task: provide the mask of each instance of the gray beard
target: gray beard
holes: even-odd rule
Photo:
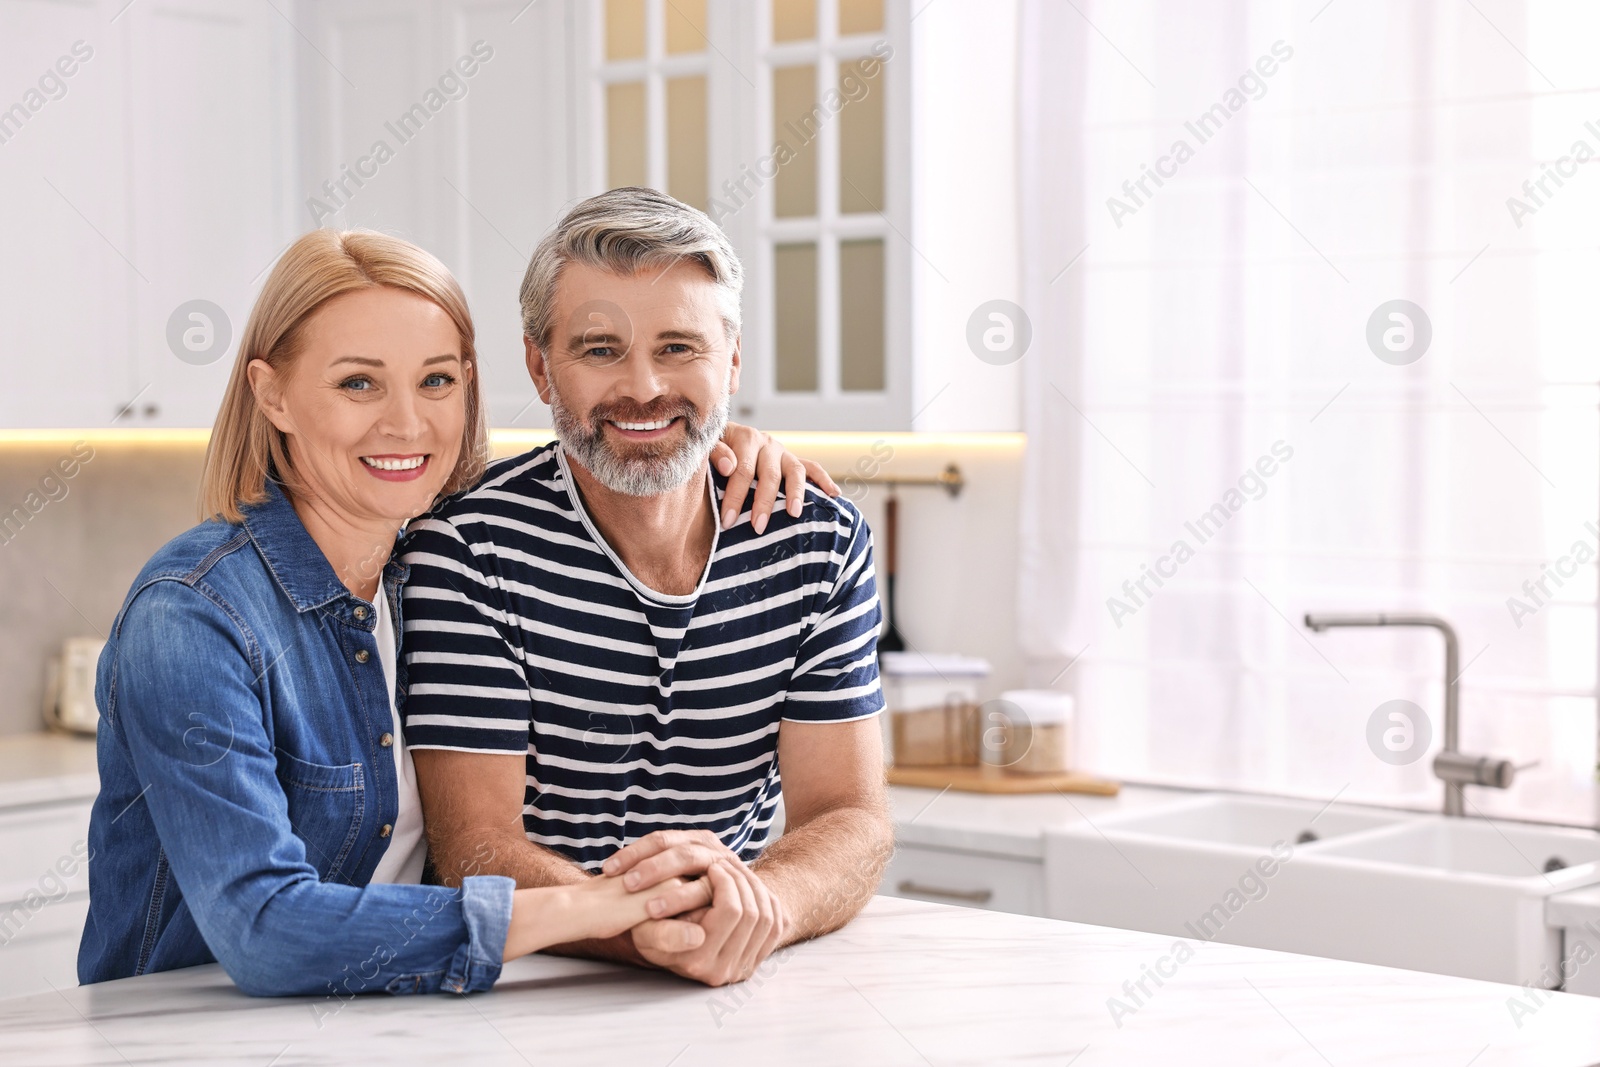
[[[637,497],[657,496],[681,488],[693,475],[705,471],[711,450],[722,437],[730,414],[731,397],[725,396],[703,418],[693,407],[679,412],[684,418],[686,434],[682,443],[659,453],[619,454],[606,439],[603,418],[593,416],[585,423],[564,404],[552,380],[550,384],[553,424],[558,441],[572,459],[579,463],[607,488],[616,493]]]

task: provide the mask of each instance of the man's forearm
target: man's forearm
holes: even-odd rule
[[[528,839],[520,828],[493,828],[465,834],[458,834],[449,840],[437,834],[429,841],[435,860],[435,871],[444,885],[459,886],[464,877],[475,875],[499,875],[514,878],[520,889],[579,884],[590,876],[569,859]]]
[[[470,843],[430,842],[436,857],[435,871],[445,885],[459,886],[463,877],[474,875],[498,875],[513,878],[520,889],[579,884],[593,877],[568,858],[528,839],[520,828],[487,830],[470,836]],[[584,940],[546,947],[543,951],[553,954],[607,960],[649,966],[634,948],[630,932],[613,938]]]
[[[789,925],[782,943],[787,944],[815,937],[840,928],[856,915],[876,891],[893,849],[893,825],[886,809],[849,807],[831,810],[785,832],[751,867],[782,902]]]

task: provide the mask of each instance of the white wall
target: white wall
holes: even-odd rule
[[[900,489],[899,626],[910,648],[924,652],[962,653],[987,658],[995,671],[980,694],[986,699],[1026,683],[1016,621],[1017,590],[1018,516],[1024,439],[1020,434],[838,434],[798,433],[778,435],[793,451],[824,463],[834,475],[932,476],[954,462],[967,482],[955,499],[939,488],[908,487]],[[875,535],[876,560],[881,575],[884,564],[884,486],[845,480],[843,489],[858,505]],[[880,464],[874,461],[886,453],[891,457]]]

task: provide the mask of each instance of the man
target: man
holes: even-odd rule
[[[809,490],[797,516],[778,511],[765,529],[733,525],[747,502],[724,498],[725,480],[706,463],[739,384],[741,267],[724,234],[703,214],[651,189],[617,189],[578,204],[536,250],[521,291],[528,370],[552,413],[558,442],[494,465],[477,488],[449,502],[408,534],[405,655],[410,677],[404,724],[418,774],[435,870],[450,884],[466,873],[511,875],[524,887],[576,882],[602,872],[622,875],[630,889],[702,874],[721,887],[709,908],[643,924],[617,939],[564,946],[570,953],[658,966],[715,986],[745,979],[777,947],[843,926],[873,893],[893,843],[883,786],[875,644],[880,618],[867,528],[852,505]],[[784,836],[767,844],[782,797]]]

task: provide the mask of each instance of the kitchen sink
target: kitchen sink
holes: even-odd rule
[[[1368,835],[1353,841],[1330,843],[1322,853],[1450,872],[1487,876],[1498,880],[1529,880],[1536,888],[1542,881],[1559,890],[1591,882],[1600,870],[1600,835],[1581,831],[1498,823],[1476,818],[1440,819],[1400,826],[1387,833]]]
[[[1561,947],[1560,931],[1544,925],[1545,898],[1556,892],[1600,883],[1600,833],[1272,798],[1207,795],[1046,832],[1044,852],[1047,915],[1061,919],[1161,933],[1195,942],[1211,940],[1519,984],[1556,985]]]
[[[1122,818],[1111,823],[1120,832],[1204,842],[1269,848],[1276,842],[1302,844],[1384,826],[1390,826],[1405,819],[1405,815],[1361,809],[1331,807],[1325,804],[1281,799],[1218,795],[1206,795],[1181,805]]]

